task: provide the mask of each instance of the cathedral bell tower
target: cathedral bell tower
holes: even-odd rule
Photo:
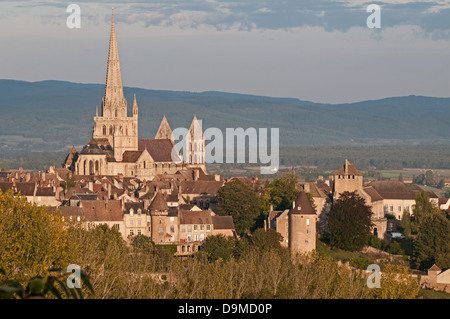
[[[127,111],[127,102],[124,96],[121,76],[119,56],[115,29],[114,16],[113,12],[112,17],[106,77],[105,92],[102,99],[101,116],[98,116],[98,111],[94,119],[93,139],[107,139],[114,151],[114,157],[116,161],[122,161],[122,156],[125,151],[134,151],[138,150],[138,108],[135,96],[133,103],[132,116],[128,118]]]

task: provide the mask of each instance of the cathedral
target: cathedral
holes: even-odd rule
[[[204,151],[205,147],[204,136],[196,116],[195,115],[185,139],[185,161],[175,146],[172,131],[166,117],[164,116],[154,139],[138,139],[138,106],[136,96],[133,101],[131,116],[128,116],[127,101],[124,97],[114,19],[114,13],[112,17],[106,77],[105,92],[102,99],[100,116],[97,108],[92,131],[92,138],[79,154],[73,147],[62,166],[72,170],[76,175],[114,175],[121,174],[125,177],[134,177],[143,180],[152,180],[157,174],[173,174],[180,170],[197,167],[206,172]]]

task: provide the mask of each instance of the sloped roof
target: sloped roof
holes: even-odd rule
[[[362,176],[362,175],[359,171],[350,161],[346,160],[343,166],[334,174],[337,175],[349,175]]]
[[[166,211],[168,210],[168,206],[161,192],[158,192],[152,202],[149,208],[152,211]]]
[[[139,158],[143,152],[144,151],[126,151],[123,153],[122,162],[124,162],[135,163]]]
[[[174,152],[174,146],[173,142],[169,139],[138,139],[138,151],[142,151],[146,149],[155,162],[173,162],[172,155],[173,151],[176,156],[177,152]]]
[[[211,216],[212,224],[213,222],[214,229],[235,229],[233,221],[232,216]]]
[[[112,148],[110,144],[109,143],[108,139],[102,138],[98,138],[96,139],[92,138],[89,142],[89,143],[84,146],[80,154],[86,154],[95,155],[93,154],[102,155],[106,155],[109,157],[113,157],[114,153]]]
[[[372,181],[366,185],[373,187],[382,198],[387,199],[407,199],[414,200],[418,192],[424,191],[418,186],[413,184],[405,184],[404,182],[396,181]],[[428,191],[427,192],[431,198],[439,198],[434,192]]]
[[[212,224],[212,218],[211,214],[207,211],[189,211],[181,210],[180,213],[180,224]]]
[[[29,196],[34,196],[34,192],[36,184],[33,182],[18,182],[20,183],[16,183],[17,192],[16,193],[20,192],[22,194],[20,195]]]
[[[181,187],[181,193],[184,194],[216,194],[220,187],[222,187],[224,183],[223,181],[202,181],[198,180],[200,181],[183,181],[180,183]]]
[[[436,264],[432,264],[434,265],[429,269],[427,270],[432,271],[441,271],[441,270]]]
[[[55,196],[55,192],[54,192],[52,187],[38,187],[36,191],[36,196],[47,196],[52,197],[50,196]]]
[[[316,215],[316,214],[308,197],[305,191],[301,191],[296,200],[295,204],[293,208],[292,207],[289,213],[292,214],[299,214],[303,215],[307,214]]]
[[[88,221],[123,221],[123,217],[120,200],[95,200],[97,201],[89,200],[80,200],[80,206],[83,210],[85,219]]]
[[[376,190],[376,189],[371,186],[363,188],[363,191],[367,193],[371,198],[371,201],[374,202],[381,200],[383,200],[383,198]]]

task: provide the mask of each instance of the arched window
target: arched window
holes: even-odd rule
[[[113,127],[111,126],[109,126],[109,135],[113,135]]]
[[[103,135],[106,136],[107,132],[107,130],[106,125],[103,125]]]

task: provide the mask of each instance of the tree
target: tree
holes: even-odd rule
[[[398,179],[398,181],[403,182],[404,180],[402,173],[400,173]]]
[[[402,232],[404,236],[410,236],[411,234],[412,229],[411,222],[411,217],[409,212],[405,210],[404,209],[403,214],[400,223],[400,225]]]
[[[75,175],[70,172],[66,175],[66,177],[62,183],[62,185],[64,189],[66,194],[70,189],[75,187],[76,185],[76,179]]]
[[[291,172],[283,174],[280,178],[276,178],[266,185],[261,196],[262,202],[263,213],[266,214],[268,213],[270,205],[273,205],[274,209],[282,211],[291,207],[293,201],[298,197],[299,191],[296,187],[297,181],[298,183],[298,178],[296,174]]]
[[[422,222],[426,216],[430,216],[433,212],[438,213],[440,212],[439,208],[431,203],[429,196],[427,192],[422,191],[417,193],[415,200],[415,204],[413,208],[413,212],[412,231],[413,233],[417,233],[420,226]]]
[[[356,192],[343,192],[338,200],[337,199],[329,213],[328,221],[330,236],[330,244],[341,249],[353,251],[362,249],[368,243],[371,236],[371,228],[372,224],[371,220],[372,214],[371,206],[366,205],[364,198],[360,197]]]
[[[276,231],[272,229],[265,230],[262,228],[257,228],[252,234],[251,238],[251,242],[254,246],[260,250],[268,250],[277,249],[281,248],[281,242],[283,238],[281,234]]]
[[[439,183],[437,184],[437,188],[442,189],[444,189],[445,185],[445,181],[444,179],[440,179]]]
[[[234,238],[225,236],[226,235],[221,234],[209,236],[205,239],[202,250],[207,254],[209,260],[212,261],[218,260],[220,258],[225,261],[229,260],[233,255],[233,251],[235,246],[235,242]]]
[[[420,225],[418,234],[414,242],[414,246],[413,259],[418,267],[423,270],[428,270],[434,263],[442,269],[450,267],[450,221],[441,213],[435,212],[425,217]]]
[[[69,254],[67,233],[64,227],[64,223],[61,217],[57,212],[53,213],[49,213],[45,207],[39,207],[27,201],[26,197],[20,196],[14,196],[13,192],[10,190],[3,194],[0,190],[0,265],[10,279],[19,281],[28,280],[33,277],[38,276],[45,276],[50,268],[58,268],[65,269],[68,265]]]
[[[419,293],[420,289],[420,285],[419,281],[415,279],[408,274],[408,269],[403,266],[395,266],[388,264],[383,268],[380,283],[380,288],[374,288],[370,289],[369,297],[376,299],[413,299],[417,297]]]
[[[218,190],[217,194],[219,213],[222,215],[232,216],[235,226],[235,228],[238,234],[243,234],[251,230],[255,224],[255,218],[260,214],[260,202],[258,196],[253,189],[248,186],[241,181],[234,178],[232,181],[228,182]]]

